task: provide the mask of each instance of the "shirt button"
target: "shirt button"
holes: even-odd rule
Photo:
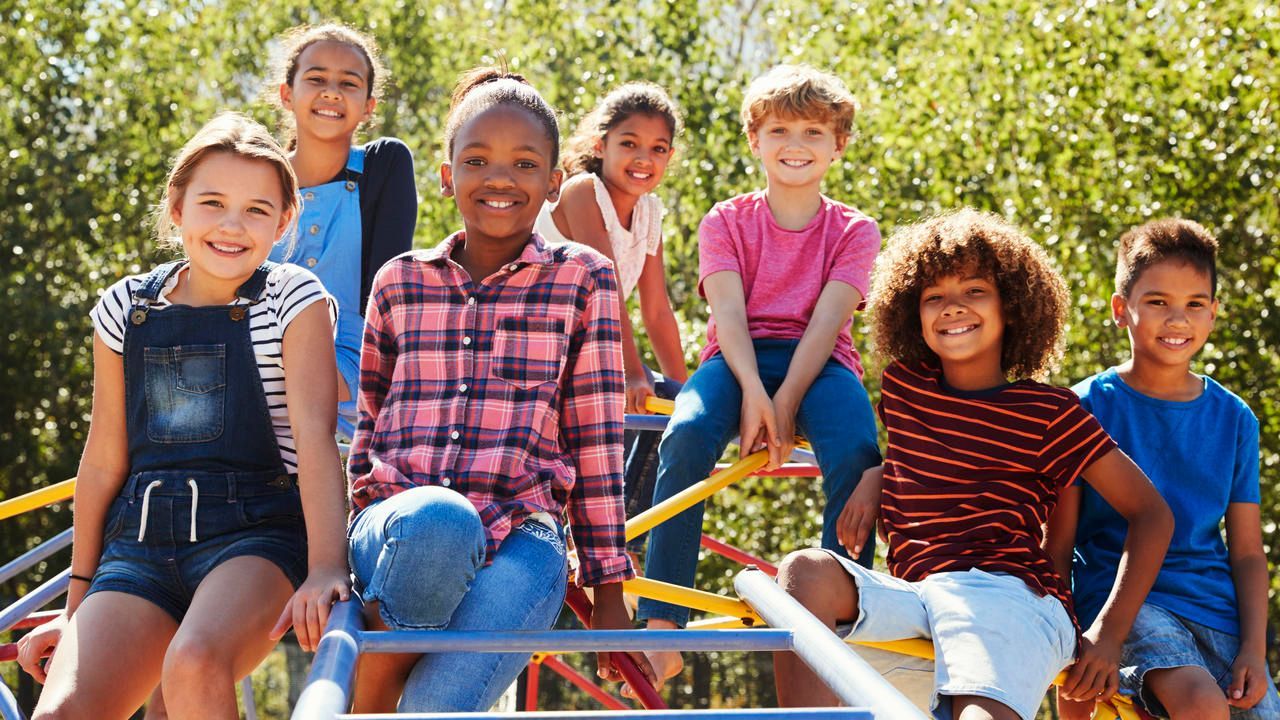
[[[304,200],[306,201],[310,201],[314,200],[314,196],[315,197],[313,192],[307,192],[304,196]]]
[[[462,340],[462,344],[465,346],[471,345],[472,339],[470,336],[465,336]]]
[[[465,383],[461,383],[463,384],[459,384],[457,388],[459,393],[463,393],[467,392],[469,386]]]
[[[311,257],[313,258],[307,258],[306,263],[307,267],[315,267],[318,261],[317,258]]]
[[[441,479],[441,485],[444,487],[450,487],[452,483],[452,479],[446,476]]]
[[[519,269],[518,268],[518,264],[514,263],[510,264],[507,268],[510,272],[514,272]]]
[[[475,296],[468,296],[466,301],[468,305],[474,306],[477,302]]]
[[[455,430],[450,433],[450,438],[454,440],[458,440],[459,439],[461,435],[460,431]]]
[[[357,185],[355,181],[350,181],[350,180],[346,182],[345,187],[348,191],[352,191],[356,189],[356,185]]]
[[[320,226],[316,224],[312,224],[308,229],[309,234],[314,235],[318,234],[319,230],[320,230]]]

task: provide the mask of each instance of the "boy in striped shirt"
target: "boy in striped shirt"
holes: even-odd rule
[[[1070,593],[1042,545],[1043,532],[1061,491],[1084,473],[1130,523],[1124,563],[1109,609],[1109,630],[1131,622],[1160,564],[1172,525],[1168,510],[1151,485],[1068,390],[1038,382],[1058,358],[1068,297],[1044,250],[996,216],[965,209],[906,228],[896,234],[875,265],[871,299],[877,348],[894,361],[884,370],[879,415],[889,435],[884,466],[867,472],[838,521],[839,538],[856,555],[879,513],[887,536],[889,575],[868,570],[824,550],[803,550],[785,559],[778,582],[828,626],[852,622],[851,641],[886,641],[919,637],[932,639],[936,658],[931,709],[937,718],[1034,718],[1045,691],[1057,673],[1077,659],[1065,685],[1070,694],[1100,698],[1113,692],[1122,635],[1099,635],[1095,626],[1081,636],[1073,619]],[[775,655],[779,701],[785,706],[834,704],[835,699],[794,655]]]

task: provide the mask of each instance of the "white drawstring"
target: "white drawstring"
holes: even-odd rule
[[[190,526],[189,541],[193,543],[197,542],[196,523],[198,504],[198,485],[193,478],[189,478],[187,482],[192,491],[192,503],[190,521]]]
[[[141,518],[140,528],[138,536],[138,542],[143,542],[144,540],[149,508],[149,497],[152,490],[163,483],[159,480],[154,480],[145,488],[142,501],[143,507]]]

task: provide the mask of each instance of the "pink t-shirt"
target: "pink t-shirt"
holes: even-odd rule
[[[699,292],[705,297],[702,284],[709,275],[723,271],[737,272],[742,278],[750,338],[801,339],[822,291],[828,281],[838,280],[850,285],[866,297],[872,265],[882,241],[876,222],[857,210],[822,195],[822,206],[807,226],[799,230],[782,229],[775,220],[762,190],[717,203],[699,226]],[[832,357],[862,378],[863,370],[858,353],[852,348],[851,319],[838,333]],[[701,354],[702,363],[719,351],[715,317],[708,322],[707,343]]]

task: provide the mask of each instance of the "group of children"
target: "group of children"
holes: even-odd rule
[[[264,128],[235,113],[217,116],[178,153],[159,209],[159,238],[180,240],[185,258],[113,284],[94,307],[94,413],[76,487],[75,542],[66,612],[20,641],[20,664],[45,683],[37,717],[126,717],[146,701],[176,717],[235,717],[234,680],[250,672],[291,625],[304,649],[314,649],[333,603],[357,593],[373,628],[546,629],[555,621],[565,595],[570,537],[579,584],[594,587],[593,628],[632,627],[620,584],[635,574],[622,536],[625,518],[705,477],[736,435],[744,454],[766,448],[771,468],[784,463],[800,433],[814,445],[827,500],[820,547],[785,559],[778,582],[833,629],[851,623],[856,640],[931,638],[937,653],[933,705],[937,717],[1032,719],[1052,678],[1070,668],[1057,696],[1063,717],[1082,718],[1119,687],[1152,711],[1177,718],[1280,717],[1264,654],[1268,574],[1259,529],[1258,423],[1242,400],[1189,368],[1216,317],[1215,240],[1196,224],[1175,219],[1140,226],[1121,240],[1112,318],[1131,335],[1132,359],[1067,391],[1039,382],[1060,356],[1069,295],[1044,251],[1001,218],[964,209],[900,229],[884,248],[874,219],[821,193],[822,179],[850,141],[855,101],[837,77],[805,67],[779,66],[750,85],[741,112],[748,146],[764,167],[766,188],[716,204],[699,226],[699,289],[712,310],[700,367],[689,377],[664,275],[658,186],[676,149],[680,114],[660,87],[632,82],[608,94],[561,151],[556,113],[521,75],[486,67],[466,74],[455,90],[446,124],[440,190],[455,201],[463,227],[432,249],[409,251],[416,214],[412,156],[396,139],[351,145],[386,75],[369,37],[331,25],[291,31],[275,88],[292,138],[282,149]],[[363,657],[355,702],[358,711],[483,711],[517,675],[528,654],[445,654]],[[691,586],[696,571],[701,505],[651,531],[647,576]],[[884,369],[879,416],[889,435],[884,460],[850,329],[854,312],[869,303]],[[778,700],[786,707],[837,702],[795,656],[776,654]],[[622,418],[654,394],[676,398],[676,410],[656,449],[643,437],[624,438]],[[359,411],[344,483],[333,433],[338,402],[353,398]],[[659,372],[644,366],[624,303],[635,290]],[[677,653],[630,654],[655,686],[681,669]],[[650,627],[682,627],[688,611],[644,599],[636,615]],[[888,545],[889,574],[870,570],[877,522]],[[600,676],[620,681],[616,662],[601,653]]]

